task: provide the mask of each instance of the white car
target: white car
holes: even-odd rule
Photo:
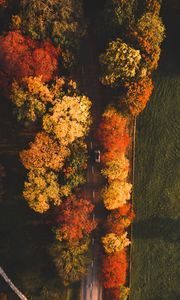
[[[100,150],[94,150],[94,159],[96,163],[100,163],[101,159],[100,158]]]

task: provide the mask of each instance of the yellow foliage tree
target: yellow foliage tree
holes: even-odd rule
[[[61,100],[56,102],[56,104],[50,109],[50,113],[45,115],[43,118],[43,127],[45,131],[55,136],[59,140],[62,145],[67,145],[72,142],[76,139],[85,136],[88,130],[91,123],[90,112],[91,103],[89,99],[85,96],[78,96],[76,95],[72,96],[64,95]]]
[[[33,121],[33,122],[37,120],[38,117],[42,117],[45,112],[46,114],[46,107],[47,103],[53,103],[53,95],[47,85],[42,82],[42,76],[38,76],[40,77],[32,77],[24,78],[21,84],[15,81],[12,85],[12,90],[11,99],[12,101],[15,105],[17,109],[17,115],[18,121],[27,120]]]
[[[136,76],[139,70],[140,63],[141,59],[141,55],[139,50],[134,49],[124,42],[119,38],[116,39],[116,40],[109,43],[105,53],[102,53],[99,58],[101,66],[102,66],[103,74],[100,80],[104,85],[117,85],[119,81],[120,80],[124,80],[131,79]]]
[[[47,111],[47,105],[48,103],[48,108],[54,105],[56,101],[60,101],[61,98],[66,95],[72,96],[77,95],[76,84],[73,80],[66,80],[62,77],[58,77],[52,84],[44,84],[42,76],[33,77],[31,76],[23,79],[21,83],[14,81],[12,85],[12,90],[11,99],[16,108],[17,115],[18,121],[31,121],[33,122],[42,117]]]
[[[116,252],[123,250],[126,247],[131,243],[129,239],[127,237],[127,232],[124,233],[124,234],[119,237],[119,236],[113,233],[106,234],[102,239],[102,242],[106,253],[110,254]]]
[[[27,150],[23,150],[20,154],[20,158],[25,168],[30,170],[32,169],[45,168],[49,168],[53,170],[59,170],[62,168],[65,159],[70,153],[69,149],[64,146],[59,144],[58,141],[55,140],[49,136],[44,132],[40,132],[36,135],[34,143],[30,143],[30,148]]]
[[[126,203],[126,201],[130,199],[130,195],[132,187],[132,184],[122,181],[117,180],[113,180],[109,185],[110,186],[105,187],[103,191],[102,190],[102,195],[106,209],[111,210],[118,208],[122,206]]]
[[[113,160],[106,163],[106,167],[100,172],[107,178],[108,182],[110,182],[113,180],[124,180],[128,177],[129,167],[129,161],[125,156],[123,153],[122,156],[119,158]]]
[[[40,168],[42,169],[31,170],[28,174],[28,181],[25,182],[24,188],[23,195],[29,206],[35,211],[39,213],[43,213],[47,211],[50,207],[50,204],[56,205],[60,205],[61,201],[61,195],[59,186],[58,181],[58,177],[54,172],[45,170],[46,169]]]

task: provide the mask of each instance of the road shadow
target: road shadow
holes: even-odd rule
[[[145,220],[138,221],[133,223],[133,234],[134,238],[147,239],[155,238],[162,239],[163,239],[170,242],[176,242],[176,243],[180,242],[180,220],[174,220],[170,218],[162,217],[152,217]]]

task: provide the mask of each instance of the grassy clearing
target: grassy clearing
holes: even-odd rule
[[[132,274],[131,279],[132,291],[131,300],[176,300],[180,299],[180,287],[178,283],[178,254],[179,250],[178,239],[178,235],[180,232],[180,210],[178,209],[179,199],[178,193],[180,189],[180,162],[178,159],[180,150],[179,133],[180,126],[179,122],[180,102],[178,104],[180,88],[180,76],[176,75],[173,76],[169,75],[158,74],[154,79],[155,86],[154,93],[146,109],[138,119],[137,124],[136,162],[135,177],[135,195],[134,206],[136,214],[136,219],[133,228]]]

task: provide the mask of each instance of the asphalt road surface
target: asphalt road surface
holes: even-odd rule
[[[82,280],[81,299],[83,300],[102,300],[102,288],[100,266],[100,258],[99,243],[99,239],[98,234],[93,234],[91,241],[91,261],[88,272],[87,276]],[[85,196],[89,199],[96,205],[100,200],[100,190],[102,186],[103,182],[102,175],[101,177],[99,164],[95,162],[93,158],[94,150],[97,149],[97,145],[91,141],[88,144],[88,148],[90,155],[90,157],[87,172],[87,182],[85,190]],[[96,218],[96,209],[93,213],[93,218]]]
[[[99,217],[99,202],[103,202],[100,198],[100,191],[104,182],[104,180],[100,172],[100,164],[95,162],[93,158],[94,154],[94,150],[100,150],[94,139],[94,134],[98,126],[105,106],[109,98],[108,94],[103,88],[99,81],[99,70],[98,55],[95,42],[93,38],[90,33],[88,41],[84,44],[83,51],[81,57],[82,65],[81,72],[81,81],[83,89],[85,93],[91,99],[93,104],[91,110],[93,122],[91,127],[91,131],[88,138],[87,144],[90,156],[87,171],[87,183],[85,187],[85,193],[88,198],[95,204],[94,214],[94,218]],[[100,257],[100,253],[99,244],[100,238],[97,231],[94,232],[96,233],[92,235],[91,246],[91,254],[92,252],[91,261],[87,276],[83,279],[81,289],[81,300],[102,300],[102,285],[101,278]]]

